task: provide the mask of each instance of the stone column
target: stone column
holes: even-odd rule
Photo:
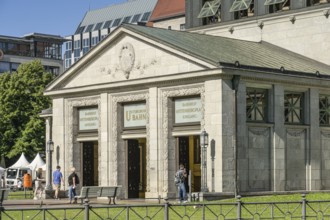
[[[158,156],[159,148],[159,126],[158,107],[159,103],[158,96],[158,88],[149,88],[149,109],[147,110],[149,113],[149,128],[147,129],[149,132],[147,135],[147,143],[149,143],[146,156],[146,164],[147,180],[146,198],[157,198],[161,190],[158,186],[159,176],[159,160]]]
[[[319,122],[319,93],[318,89],[313,89],[313,87],[310,91],[310,133],[309,145],[310,153],[307,170],[308,170],[308,174],[307,179],[310,180],[309,185],[309,190],[321,190],[321,166],[322,158],[319,157],[322,155],[320,131]]]
[[[272,148],[273,153],[271,158],[273,162],[272,165],[272,187],[273,191],[285,191],[285,182],[286,184],[285,175],[285,138],[284,115],[284,91],[283,86],[279,85],[274,85],[273,89],[274,97],[274,101],[273,105],[274,111],[274,127],[273,150]]]
[[[109,115],[110,115],[109,111],[108,94],[103,92],[100,96],[99,117],[99,124],[100,122],[99,129],[99,143],[98,148],[100,153],[99,154],[99,173],[100,185],[110,185],[110,172],[109,163],[110,153],[109,132],[110,122]]]

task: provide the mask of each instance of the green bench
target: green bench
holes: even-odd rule
[[[114,205],[115,203],[115,199],[119,194],[121,190],[121,186],[83,186],[80,191],[80,195],[78,195],[74,198],[82,200],[81,201],[81,204],[83,204],[83,200],[86,199],[90,198],[107,197],[109,200],[108,205],[109,203],[110,205],[112,200]]]

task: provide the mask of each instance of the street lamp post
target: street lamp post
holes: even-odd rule
[[[52,190],[52,186],[51,182],[52,176],[52,153],[54,149],[54,143],[50,138],[49,141],[47,143],[46,150],[48,159],[47,164],[47,171],[48,177],[46,187],[47,190]]]
[[[202,169],[201,190],[203,192],[208,192],[207,181],[207,159],[206,154],[207,156],[208,137],[208,132],[207,134],[205,130],[204,129],[200,135],[200,144],[202,149],[201,150],[201,157]]]

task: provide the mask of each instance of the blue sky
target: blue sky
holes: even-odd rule
[[[86,13],[90,9],[96,9],[120,3],[127,2],[127,0],[0,0],[0,35],[19,37],[31,33],[38,33],[58,35],[65,37],[73,34]]]

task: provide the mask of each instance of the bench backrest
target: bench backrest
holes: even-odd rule
[[[116,187],[114,186],[110,186],[106,187],[100,187],[99,196],[100,197],[112,197],[116,196]]]
[[[86,198],[91,197],[98,197],[99,191],[100,191],[100,187],[96,186],[86,186],[81,188],[80,197]]]
[[[85,198],[92,197],[114,197],[119,195],[121,190],[121,186],[85,186],[81,188],[80,195],[79,197]]]

